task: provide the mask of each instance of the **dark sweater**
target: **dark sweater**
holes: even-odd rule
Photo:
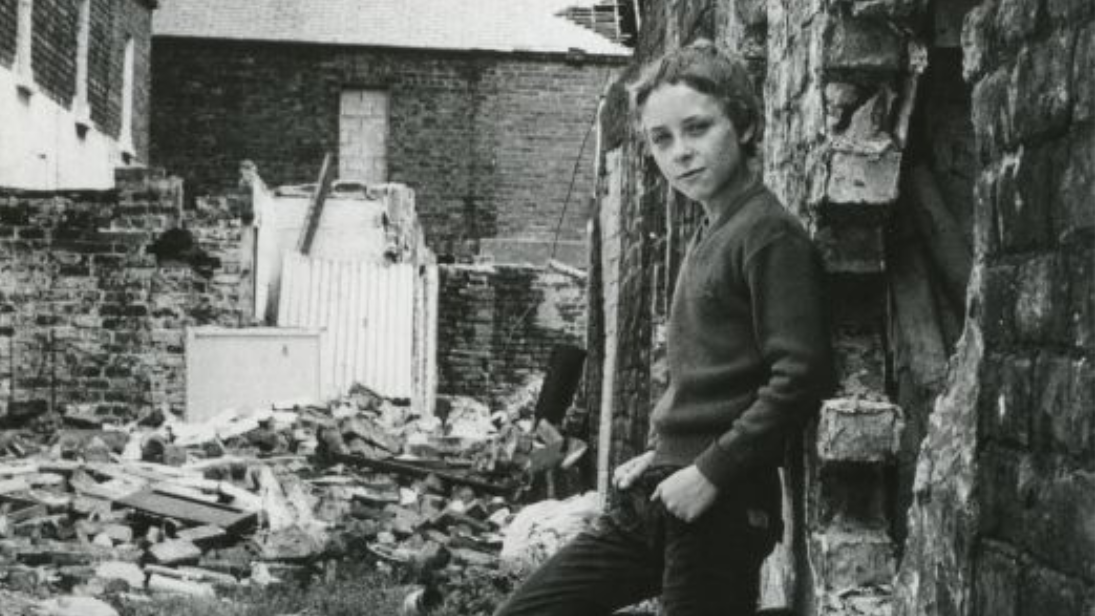
[[[764,478],[770,481],[783,454],[786,437],[817,410],[820,400],[830,392],[834,374],[822,263],[804,228],[758,180],[718,219],[698,231],[689,248],[677,282],[669,318],[667,356],[670,384],[653,411],[651,426],[655,444],[655,465],[684,466],[695,463],[704,476],[720,488]]]

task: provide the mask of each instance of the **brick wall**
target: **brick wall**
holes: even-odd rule
[[[119,172],[117,191],[70,193],[0,193],[0,250],[5,265],[0,273],[0,420],[21,425],[22,417],[84,404],[85,410],[111,418],[131,420],[142,407],[168,405],[180,411],[184,404],[184,335],[186,325],[239,325],[244,316],[240,308],[250,274],[241,261],[238,205],[222,199],[203,201],[197,210],[182,210],[181,181],[138,170]],[[147,248],[167,229],[184,223],[204,250],[220,260],[220,266],[203,275],[187,264],[159,264]]]
[[[936,407],[921,466],[903,582],[902,614],[919,614],[928,606],[945,614],[1085,614],[1095,609],[1095,416],[1095,286],[1092,282],[1095,259],[1095,170],[1095,94],[1089,74],[1095,59],[1095,12],[1089,2],[987,2],[980,3],[966,19],[962,37],[966,80],[973,86],[972,111],[978,159],[974,220],[975,270],[969,296],[969,317],[948,389]]]
[[[567,274],[534,267],[510,266],[441,266],[440,271],[438,342],[438,393],[470,396],[483,401],[496,403],[532,377],[545,375],[553,346],[563,344],[584,346],[586,298],[585,282]]]
[[[381,88],[390,95],[389,179],[414,188],[429,245],[440,254],[475,255],[477,239],[500,237],[551,239],[565,199],[575,160],[596,108],[597,99],[618,61],[595,60],[579,65],[566,64],[559,57],[388,51],[309,45],[216,42],[158,37],[155,41],[153,88],[156,99],[153,120],[154,160],[186,178],[193,194],[215,193],[236,183],[239,160],[252,159],[270,185],[315,181],[324,151],[338,152],[339,95],[343,88]],[[591,181],[593,139],[587,145],[563,229],[563,240],[583,240]]]

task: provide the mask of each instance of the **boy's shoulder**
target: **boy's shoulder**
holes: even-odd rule
[[[746,246],[746,253],[751,252],[750,247],[756,249],[782,237],[809,239],[808,233],[799,219],[785,207],[769,189],[765,188],[756,193],[743,209],[741,217],[727,231]]]

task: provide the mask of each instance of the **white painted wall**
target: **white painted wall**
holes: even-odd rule
[[[82,189],[109,189],[114,187],[114,170],[125,165],[120,147],[116,141],[92,127],[87,128],[82,137],[78,130],[76,114],[56,103],[34,85],[30,85],[31,94],[27,95],[20,90],[27,87],[28,81],[6,68],[0,67],[0,187],[39,190]]]

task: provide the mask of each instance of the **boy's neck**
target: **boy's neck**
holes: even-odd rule
[[[756,173],[749,167],[748,162],[743,161],[742,170],[720,193],[709,200],[701,203],[705,213],[708,224],[712,224],[729,214],[729,210],[741,207],[740,197],[753,186],[756,179]]]

